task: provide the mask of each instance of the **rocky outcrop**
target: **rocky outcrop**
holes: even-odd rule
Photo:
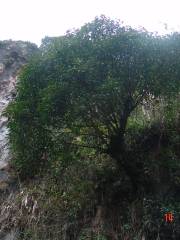
[[[3,112],[6,108],[9,102],[12,100],[16,93],[15,89],[17,78],[18,73],[24,64],[26,64],[31,55],[35,53],[38,49],[36,45],[28,42],[14,41],[9,40],[7,41],[0,41],[0,190],[7,188],[10,179],[9,170],[9,163],[11,158],[8,143],[8,132],[7,123],[8,119],[4,116],[3,117]]]

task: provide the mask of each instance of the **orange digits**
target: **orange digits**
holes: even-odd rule
[[[174,219],[173,214],[171,213],[167,213],[163,216],[165,217],[165,221],[168,222],[172,222]]]

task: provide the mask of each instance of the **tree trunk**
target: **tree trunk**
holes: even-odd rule
[[[133,191],[133,194],[136,194],[138,189],[138,185],[137,184],[139,177],[139,171],[135,167],[132,161],[132,159],[129,155],[126,149],[126,147],[124,142],[124,138],[123,134],[121,137],[120,135],[111,139],[111,142],[108,149],[108,155],[113,159],[116,161],[117,166],[119,169],[123,169],[129,178],[131,182]]]

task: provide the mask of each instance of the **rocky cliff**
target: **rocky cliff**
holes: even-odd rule
[[[6,108],[9,102],[12,100],[16,93],[15,90],[15,86],[17,81],[17,77],[19,72],[23,65],[27,63],[28,60],[38,49],[36,45],[28,42],[14,41],[9,40],[7,41],[0,41],[0,190],[4,189],[8,186],[8,182],[10,178],[8,171],[10,159],[11,159],[10,153],[8,147],[8,134],[7,123],[8,119],[3,116],[3,112]]]

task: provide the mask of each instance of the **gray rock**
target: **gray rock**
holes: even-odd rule
[[[13,41],[9,40],[7,41],[0,41],[0,190],[5,189],[8,185],[10,175],[8,171],[9,167],[8,166],[11,159],[11,155],[9,149],[8,134],[8,130],[7,125],[8,119],[3,116],[3,112],[6,108],[15,95],[15,90],[17,78],[17,74],[24,64],[26,64],[30,56],[38,50],[37,45],[26,42],[18,41]]]

